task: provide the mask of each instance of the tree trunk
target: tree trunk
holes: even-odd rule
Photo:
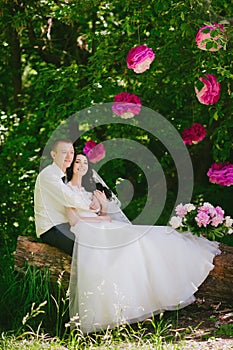
[[[33,237],[19,236],[15,253],[15,270],[23,273],[27,265],[35,266],[41,269],[48,268],[50,272],[50,276],[51,282],[56,282],[62,274],[61,282],[64,288],[68,288],[69,282],[71,262],[71,257],[60,250],[46,244],[37,242]],[[223,304],[232,304],[233,298],[233,247],[222,244],[219,245],[222,253],[214,258],[214,268],[201,286],[196,294],[196,297],[203,300],[208,305],[221,302]]]
[[[14,265],[15,267],[15,271],[24,273],[28,266],[36,266],[39,270],[48,269],[50,274],[50,278],[51,282],[56,282],[62,276],[61,282],[64,288],[68,288],[69,282],[71,262],[71,257],[62,251],[54,247],[37,241],[32,237],[18,236],[16,251],[14,253],[15,261]]]
[[[11,52],[10,61],[11,71],[12,75],[13,91],[14,104],[14,108],[20,118],[20,120],[23,116],[23,114],[21,110],[22,108],[22,97],[23,93],[22,86],[22,82],[21,61],[21,52],[19,35],[16,29],[14,28],[10,25],[9,24],[7,28],[8,30],[8,36],[10,44],[10,54]]]

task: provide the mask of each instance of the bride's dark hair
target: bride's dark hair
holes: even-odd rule
[[[82,185],[85,189],[86,191],[91,192],[95,191],[97,189],[105,193],[107,199],[111,199],[112,195],[112,191],[105,186],[104,186],[99,182],[95,182],[93,175],[93,169],[87,157],[85,156],[87,160],[88,164],[88,168],[87,172],[82,178]],[[75,153],[74,158],[70,166],[66,171],[67,179],[68,182],[72,179],[73,175],[73,166],[75,162],[77,155],[82,153]]]

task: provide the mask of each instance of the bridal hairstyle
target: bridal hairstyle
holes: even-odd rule
[[[88,164],[88,168],[87,172],[82,178],[82,185],[85,189],[86,191],[91,192],[95,191],[96,189],[101,191],[105,193],[107,199],[111,199],[112,198],[112,194],[111,190],[104,186],[99,182],[95,182],[93,175],[93,169],[88,158],[85,154],[84,156],[86,157]],[[77,155],[81,154],[84,155],[80,152],[75,152],[74,158],[69,168],[68,167],[66,172],[67,176],[67,180],[68,182],[72,179],[73,173],[73,166],[75,162]]]

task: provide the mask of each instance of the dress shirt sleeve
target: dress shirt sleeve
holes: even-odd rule
[[[90,201],[80,193],[80,194],[73,191],[67,185],[63,183],[62,179],[61,179],[55,175],[46,176],[46,174],[41,175],[38,184],[39,186],[41,197],[46,199],[47,195],[55,201],[64,206],[67,207],[79,208],[83,210],[89,210]]]

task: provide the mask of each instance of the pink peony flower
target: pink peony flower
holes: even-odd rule
[[[215,208],[215,212],[213,216],[212,214],[211,224],[212,226],[217,227],[218,225],[223,223],[224,219],[224,211],[220,206],[216,206]]]
[[[193,123],[191,127],[187,128],[182,132],[182,136],[184,143],[184,144],[188,144],[190,145],[195,144],[204,139],[206,135],[206,131],[205,127],[201,124],[197,123]]]
[[[219,101],[221,86],[217,81],[217,79],[215,75],[211,74],[206,74],[205,77],[207,78],[200,77],[199,80],[205,85],[199,90],[196,85],[195,89],[196,95],[200,103],[207,105],[211,105]]]
[[[178,216],[182,218],[186,215],[188,211],[186,207],[186,205],[185,207],[182,203],[178,205],[177,206],[175,210],[175,211]]]
[[[200,227],[202,226],[206,227],[210,222],[210,218],[208,214],[206,212],[202,211],[198,211],[198,213],[196,217],[195,216],[195,221],[196,221],[198,226]]]
[[[216,215],[222,218],[223,221],[224,217],[224,211],[220,206],[216,206],[215,208],[216,212]]]
[[[212,183],[216,183],[216,184],[224,186],[228,186],[233,185],[233,164],[229,163],[230,162],[227,162],[223,163],[214,163],[210,168],[207,173],[208,178],[209,176],[209,181]]]
[[[216,211],[215,207],[208,202],[205,202],[203,205],[198,208],[198,212],[204,212],[210,216],[210,217],[214,217],[216,215]]]
[[[215,227],[219,226],[218,225],[223,223],[223,218],[221,216],[217,215],[218,216],[213,217],[211,221],[211,225]]]
[[[148,69],[149,69],[151,62],[154,60],[155,56],[151,48],[148,48],[147,45],[141,45],[130,49],[129,53],[128,53],[126,61],[127,61],[127,66],[129,69],[133,69],[135,73],[141,73]]]
[[[83,149],[84,154],[86,154],[90,162],[95,163],[99,161],[104,158],[106,154],[105,149],[103,144],[98,144],[94,141],[90,140],[91,141],[87,141],[84,148]]]
[[[134,115],[136,115],[140,113],[141,107],[141,101],[139,97],[133,94],[127,93],[128,92],[124,92],[117,94],[114,98],[114,102],[112,106],[112,109],[113,113],[125,119],[134,117]]]
[[[226,41],[226,39],[224,33],[224,26],[221,24],[215,24],[211,25],[206,25],[200,28],[196,36],[196,43],[198,47],[199,48],[203,50],[210,51],[217,51],[223,47],[219,42],[220,42],[222,38],[222,41]],[[220,33],[213,37],[211,35],[211,31],[218,29],[219,32]],[[210,49],[206,48],[208,47],[207,43],[213,43],[212,47]],[[206,30],[210,29],[209,30],[209,31]]]

